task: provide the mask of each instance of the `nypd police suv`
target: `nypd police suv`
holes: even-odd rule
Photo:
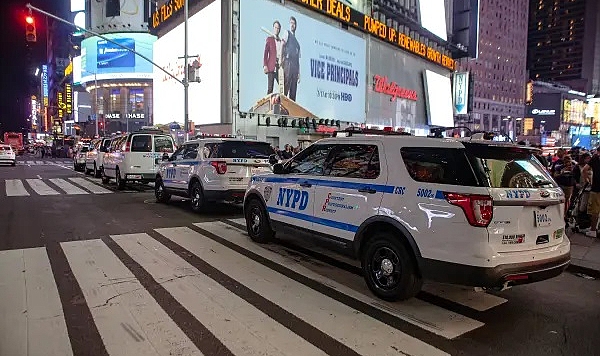
[[[249,236],[256,242],[263,243],[269,241],[275,233],[316,236],[340,244],[361,261],[364,277],[370,290],[380,298],[388,300],[408,299],[418,293],[424,279],[471,286],[502,289],[514,285],[535,282],[559,275],[570,263],[570,243],[564,232],[564,194],[529,149],[512,144],[475,139],[465,140],[418,137],[353,129],[317,142],[298,154],[285,164],[274,164],[273,173],[254,175],[245,194],[244,213]]]
[[[220,201],[241,202],[250,179],[252,175],[271,171],[271,164],[277,162],[274,149],[266,142],[228,138],[215,137],[192,140],[185,143],[161,163],[155,178],[155,194],[157,202],[166,203],[174,195],[190,198],[192,211],[201,211],[207,202]]]

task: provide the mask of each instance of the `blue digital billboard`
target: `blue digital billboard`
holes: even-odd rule
[[[91,37],[82,41],[81,80],[82,83],[98,80],[121,79],[152,79],[153,67],[151,63],[127,49],[132,50],[152,60],[153,56],[153,47],[156,37],[146,33],[113,33],[104,35],[108,40],[97,37]]]

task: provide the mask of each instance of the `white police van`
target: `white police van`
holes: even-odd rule
[[[85,162],[85,174],[92,174],[95,178],[100,178],[103,170],[103,161],[104,155],[109,149],[111,145],[111,138],[98,138],[100,139],[93,140],[90,145],[90,150],[87,152]]]
[[[247,186],[252,175],[271,171],[271,164],[277,163],[274,149],[266,142],[228,138],[215,137],[192,140],[185,143],[165,161],[161,164],[155,177],[155,194],[157,202],[165,203],[169,201],[172,195],[190,198],[192,210],[197,212],[203,209],[207,202],[219,201],[242,202]]]
[[[341,244],[355,257],[360,259],[366,283],[373,293],[385,300],[407,299],[417,294],[424,279],[470,286],[502,289],[514,285],[534,282],[554,277],[563,272],[570,262],[570,243],[565,234],[563,210],[564,194],[528,148],[504,143],[480,140],[467,141],[386,134],[364,130],[348,130],[344,136],[320,140],[298,154],[284,165],[276,164],[272,173],[253,176],[245,195],[244,211],[248,233],[253,240],[261,243],[269,241],[276,233],[315,236]]]

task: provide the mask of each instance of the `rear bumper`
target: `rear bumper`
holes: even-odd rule
[[[570,262],[570,252],[565,253],[551,258],[540,260],[506,264],[502,264],[494,267],[483,267],[466,265],[442,261],[423,259],[420,267],[424,278],[441,282],[457,284],[468,286],[483,287],[498,287],[503,285],[507,282],[511,285],[517,285],[538,282],[558,276],[567,268]]]
[[[156,178],[156,173],[127,173],[124,178],[125,181],[137,181],[146,183],[150,182],[154,182]]]
[[[16,158],[6,158],[2,157],[4,158],[0,158],[0,163],[11,164],[15,162],[16,162]]]
[[[242,202],[244,198],[245,193],[245,189],[230,189],[228,190],[218,190],[220,191],[212,190],[205,190],[204,195],[205,199],[209,201],[227,201]]]

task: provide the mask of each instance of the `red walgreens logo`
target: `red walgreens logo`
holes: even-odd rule
[[[394,101],[397,98],[402,98],[410,100],[417,101],[417,91],[400,87],[396,82],[388,82],[388,78],[376,75],[374,77],[374,91],[380,93],[386,94],[391,96],[390,101]]]

